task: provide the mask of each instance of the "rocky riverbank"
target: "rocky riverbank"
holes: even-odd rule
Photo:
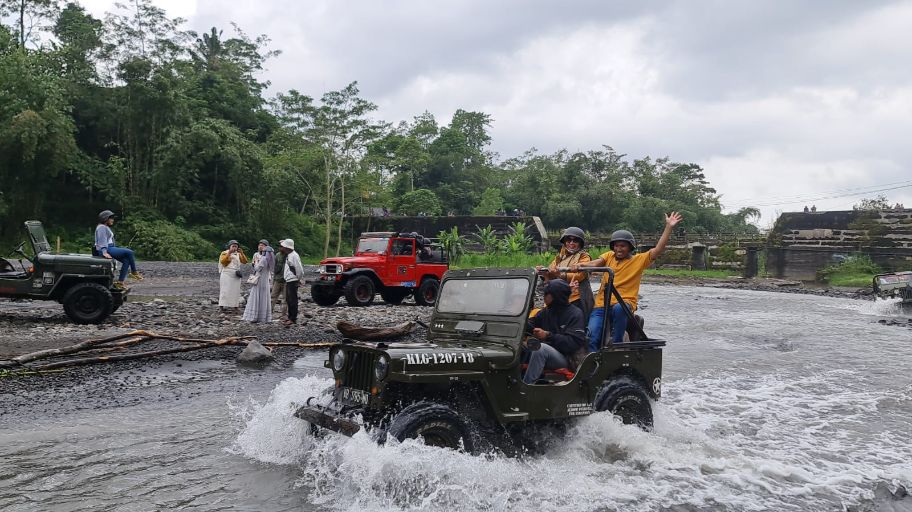
[[[334,325],[341,320],[366,325],[391,325],[410,320],[428,321],[433,308],[417,306],[410,297],[398,306],[385,305],[378,295],[375,304],[367,308],[349,308],[343,299],[334,307],[320,307],[312,302],[307,284],[301,288],[302,305],[299,325],[285,329],[279,322],[252,324],[240,320],[240,314],[223,315],[217,306],[218,276],[212,263],[143,262],[141,266],[147,279],[132,284],[130,299],[105,323],[95,326],[83,326],[72,324],[64,314],[61,306],[54,302],[0,300],[0,359],[9,358],[26,352],[69,345],[88,338],[112,336],[137,329],[211,339],[233,336],[256,336],[260,342],[291,341],[308,343],[336,341],[342,339]],[[854,289],[814,288],[798,282],[768,279],[670,277],[647,275],[643,282],[654,284],[717,287],[819,295],[861,299],[871,299],[870,290]],[[178,357],[202,357],[237,352],[236,348],[220,348],[197,352]],[[419,326],[412,336],[421,336],[424,330]],[[281,351],[294,352],[293,347]]]

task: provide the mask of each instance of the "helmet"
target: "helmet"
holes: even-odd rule
[[[563,232],[559,240],[562,245],[567,237],[574,237],[579,239],[582,241],[581,246],[585,246],[586,243],[585,234],[583,230],[577,227],[567,227]]]
[[[624,230],[618,230],[613,232],[609,243],[609,247],[613,248],[614,243],[620,241],[626,241],[631,245],[631,249],[636,249],[636,243],[635,239],[633,235],[630,231]]]
[[[115,216],[114,212],[110,210],[105,210],[101,212],[100,212],[98,216],[98,219],[99,223],[104,223],[109,219]]]

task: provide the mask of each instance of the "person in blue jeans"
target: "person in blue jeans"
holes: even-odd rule
[[[614,232],[609,243],[610,250],[586,265],[592,267],[611,267],[615,274],[613,285],[632,313],[637,310],[639,289],[643,272],[664,252],[674,227],[683,219],[676,211],[665,215],[665,228],[655,247],[645,252],[634,254],[636,243],[632,233],[626,230],[619,230]],[[600,337],[605,318],[604,294],[609,276],[607,272],[602,276],[601,289],[596,294],[594,307],[590,315],[587,328],[589,335],[589,351],[597,351],[602,347]],[[609,319],[611,330],[612,343],[624,343],[628,317],[614,295],[609,298]],[[570,265],[571,272],[576,272],[580,265]]]
[[[116,246],[114,242],[114,234],[111,228],[115,221],[115,214],[109,210],[103,210],[98,217],[98,224],[95,231],[95,241],[93,254],[97,256],[101,256],[107,259],[115,259],[121,263],[121,267],[119,278],[113,285],[118,288],[124,288],[124,282],[127,275],[136,280],[142,280],[143,276],[137,272],[134,251],[128,248]]]

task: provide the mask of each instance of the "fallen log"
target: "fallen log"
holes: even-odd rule
[[[0,361],[0,367],[13,367],[20,366],[32,361],[53,357],[61,355],[65,355],[87,350],[95,346],[127,338],[140,337],[153,337],[155,336],[143,330],[135,330],[128,333],[104,338],[88,340],[69,346],[32,352],[15,357],[7,361]]]
[[[337,328],[345,337],[365,341],[381,340],[401,337],[406,335],[413,331],[416,325],[414,321],[409,321],[390,327],[367,327],[340,320],[336,325]]]
[[[66,360],[42,365],[28,367],[29,370],[42,371],[66,367],[79,366],[92,364],[132,360],[141,359],[154,356],[185,352],[220,346],[233,344],[231,338],[223,340],[218,340],[205,344],[202,343],[170,349],[166,349],[129,354],[96,357]]]

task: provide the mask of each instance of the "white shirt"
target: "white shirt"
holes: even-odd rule
[[[303,268],[301,260],[298,254],[294,250],[286,255],[286,257],[283,274],[285,282],[300,281],[303,277]],[[292,273],[291,266],[295,267],[295,272]]]

